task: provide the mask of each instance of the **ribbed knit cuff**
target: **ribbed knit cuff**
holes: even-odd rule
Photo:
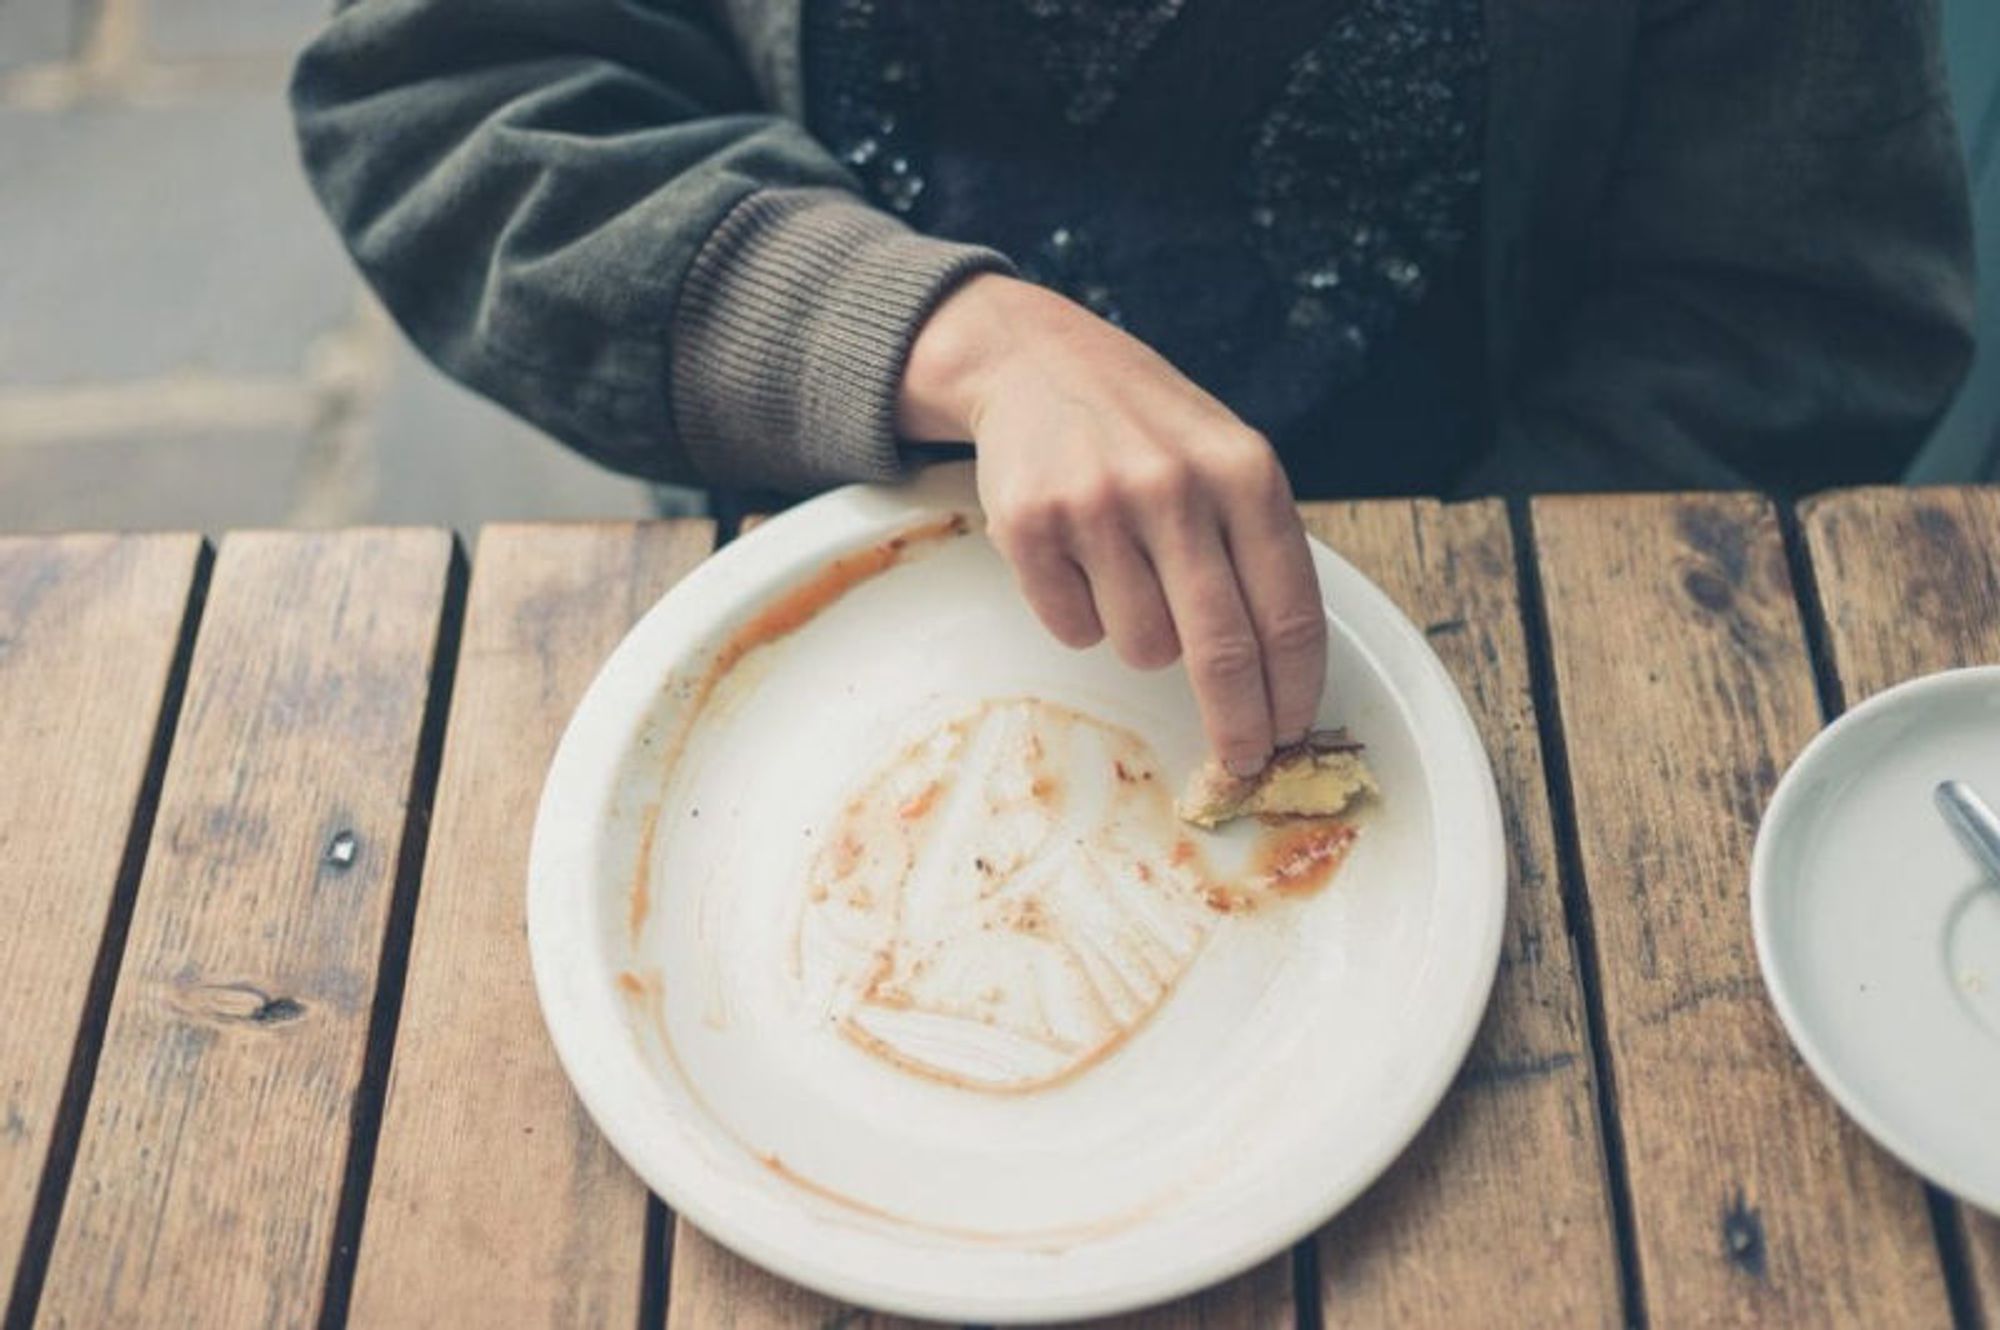
[[[926,238],[840,190],[768,188],[749,195],[726,214],[699,252],[683,285],[673,317],[672,398],[678,432],[697,468],[712,482],[798,491],[851,481],[892,479],[901,472],[893,420],[902,372],[915,333],[932,309],[958,281],[978,271],[1013,271],[1005,257],[989,249]]]

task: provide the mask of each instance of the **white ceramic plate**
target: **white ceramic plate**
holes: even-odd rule
[[[2000,887],[1990,883],[1932,803],[1935,785],[1948,778],[1964,779],[1990,801],[2000,800],[2000,667],[1935,674],[1888,690],[1847,713],[1810,744],[1779,785],[1760,829],[1753,862],[1753,920],[1760,963],[1778,1011],[1805,1059],[1842,1106],[1878,1141],[1915,1170],[1980,1207],[2000,1214]]]
[[[1339,875],[1318,892],[1227,915],[1189,902],[1160,795],[1198,762],[1203,744],[1183,674],[1129,672],[1106,648],[1074,654],[1049,640],[980,531],[969,467],[935,468],[913,487],[847,489],[805,504],[728,547],[667,595],[618,647],[577,710],[550,771],[535,829],[528,912],[535,977],[556,1048],[585,1103],[620,1154],[668,1203],[725,1244],[784,1276],[849,1301],[914,1315],[985,1322],[1077,1317],[1168,1299],[1245,1269],[1316,1227],[1384,1169],[1434,1108],[1467,1050],[1490,991],[1501,939],[1506,875],[1492,774],[1461,699],[1422,637],[1370,583],[1323,546],[1313,550],[1333,630],[1327,714],[1365,741],[1387,797],[1358,818],[1360,835]],[[956,511],[971,533],[917,545],[715,679],[716,656],[833,566],[886,562],[884,541]],[[1201,852],[1226,879],[1270,832],[1253,827],[1206,841]],[[928,825],[905,863],[903,817]],[[983,717],[923,749],[927,737],[984,707]],[[843,843],[843,817],[875,818]],[[983,893],[975,869],[1009,885]]]

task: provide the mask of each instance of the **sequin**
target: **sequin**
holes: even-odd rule
[[[1279,338],[1297,345],[1336,382],[1355,376],[1404,311],[1423,299],[1466,239],[1480,182],[1484,58],[1480,0],[1345,0],[1337,18],[1301,49],[1242,127],[1243,164],[1208,203],[1225,233],[1234,207],[1244,270],[1262,269],[1269,284],[1262,322],[1217,325],[1212,343],[1220,348]],[[923,226],[931,189],[926,136],[927,52],[950,38],[949,7],[918,0],[806,0],[815,75],[826,80],[813,125],[877,203]],[[987,23],[1011,24],[1040,63],[1035,73],[1053,114],[1082,133],[1106,119],[1164,33],[1193,4],[1237,3],[1250,12],[1255,0],[1009,0]],[[1120,283],[1158,283],[1172,251],[1154,248],[1146,269],[1132,266],[1130,246],[1107,246],[1098,237],[1125,238],[1087,190],[1064,199],[1053,190],[1047,216],[1026,243],[1007,242],[1024,275],[1070,296],[1115,323],[1126,323]]]
[[[914,128],[918,118],[908,113],[923,93],[923,67],[917,56],[916,33],[900,12],[893,15],[874,0],[839,0],[813,12],[814,22],[826,24],[831,113],[825,130],[834,156],[855,173],[867,191],[879,204],[903,216],[913,215],[927,186],[921,166],[925,146]]]
[[[1097,248],[1086,231],[1074,226],[1060,225],[1050,230],[1031,254],[1024,257],[1020,264],[1023,276],[1066,294],[1115,325],[1123,326],[1124,318],[1098,256]]]
[[[1290,291],[1286,326],[1322,345],[1342,372],[1353,373],[1369,345],[1392,325],[1399,310],[1422,298],[1432,273],[1464,240],[1468,201],[1481,178],[1476,96],[1485,58],[1474,0],[1355,0],[1352,10],[1294,63],[1282,95],[1255,130],[1244,186],[1253,202],[1251,236],[1270,270]]]
[[[907,157],[896,155],[887,160],[877,178],[878,190],[884,202],[894,211],[907,214],[912,210],[925,189],[925,182]]]
[[[1046,74],[1064,94],[1064,117],[1074,125],[1094,124],[1109,110],[1156,38],[1180,15],[1184,0],[1016,0],[1034,26],[1034,42]]]

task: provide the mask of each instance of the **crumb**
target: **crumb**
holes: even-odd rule
[[[1220,884],[1208,884],[1201,889],[1202,899],[1210,910],[1223,914],[1233,914],[1245,911],[1252,905],[1250,896]]]
[[[1051,935],[1051,924],[1046,909],[1038,897],[1028,896],[1017,899],[1003,917],[1003,922],[1015,932],[1031,936],[1046,937]]]
[[[900,807],[897,816],[904,821],[917,821],[928,815],[935,805],[942,789],[942,783],[934,781]]]

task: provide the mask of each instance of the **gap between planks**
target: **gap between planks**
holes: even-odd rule
[[[1778,769],[1818,729],[1819,709],[1795,593],[1772,506],[1752,495],[1562,497],[1533,501],[1535,545],[1555,687],[1554,719],[1563,738],[1609,1064],[1628,1180],[1644,1315],[1659,1324],[1796,1322],[1936,1323],[1949,1314],[1920,1190],[1833,1109],[1799,1064],[1758,986],[1745,897],[1751,836]]]
[[[365,1041],[361,1077],[354,1101],[319,1322],[323,1330],[345,1326],[359,1252],[408,965],[411,934],[429,840],[430,822],[462,636],[469,570],[459,537],[453,532],[438,637],[410,783],[406,816],[398,849],[390,905],[378,963],[376,988]]]
[[[1622,1317],[1621,1277],[1585,1006],[1562,900],[1571,876],[1558,852],[1534,702],[1518,538],[1501,503],[1489,500],[1447,505],[1429,501],[1333,505],[1317,510],[1313,530],[1372,578],[1422,630],[1457,685],[1489,755],[1501,801],[1508,874],[1506,939],[1490,1003],[1453,1090],[1382,1179],[1322,1231],[1318,1239],[1319,1307],[1328,1326],[1389,1324],[1616,1325]]]
[[[199,1306],[213,1325],[313,1320],[320,1311],[376,981],[442,620],[451,544],[442,532],[376,530],[333,533],[236,532],[222,542],[215,564],[72,1175],[42,1292],[40,1314],[57,1322],[96,1323],[155,1319],[171,1307]],[[343,838],[358,852],[336,860],[327,847]]]
[[[1804,611],[1804,627],[1823,721],[1829,724],[1847,711],[1846,689],[1837,667],[1825,604],[1799,507],[1780,505],[1778,515],[1788,568]],[[1964,1232],[1953,1200],[1927,1180],[1923,1180],[1926,1208],[1937,1248],[1954,1330],[1977,1330],[1979,1316]]]
[[[1582,865],[1567,746],[1557,710],[1556,686],[1541,571],[1536,561],[1533,513],[1527,500],[1513,500],[1508,506],[1515,542],[1534,709],[1545,762],[1545,776],[1563,885],[1562,901],[1565,926],[1575,948],[1596,1092],[1595,1101],[1618,1259],[1622,1314],[1628,1327],[1645,1325],[1645,1305],[1623,1132],[1618,1113],[1617,1081],[1608,1050],[1601,980],[1601,963]]]
[[[1990,488],[1929,489],[1878,488],[1833,492],[1802,503],[1786,533],[1805,594],[1807,617],[1823,666],[1822,703],[1829,720],[1851,704],[1918,675],[1949,668],[2000,663],[2000,490]],[[1928,1208],[1957,1325],[2000,1330],[2000,1218],[1979,1213],[1927,1184]]]
[[[82,1132],[124,948],[176,730],[213,563],[213,548],[198,537],[188,587],[131,819],[127,827],[108,911],[88,982],[87,994],[34,1199],[12,1288],[0,1323],[8,1330],[26,1330],[33,1322]]]
[[[391,1322],[632,1326],[651,1300],[647,1193],[596,1130],[576,1098],[541,1025],[524,933],[524,882],[536,803],[551,755],[580,695],[632,623],[711,550],[712,529],[702,521],[488,526],[475,554],[428,850],[410,938],[402,1009],[350,1304],[353,1325]]]

